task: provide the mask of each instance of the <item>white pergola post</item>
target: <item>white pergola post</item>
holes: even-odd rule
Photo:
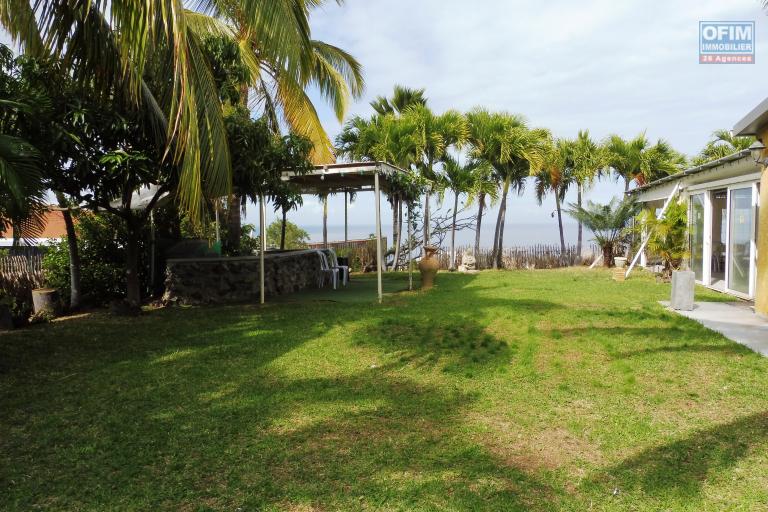
[[[409,201],[408,205],[407,218],[407,225],[408,247],[408,266],[409,286],[409,290],[413,290],[412,267],[412,236],[411,213],[411,204]]]
[[[266,234],[265,224],[266,208],[264,195],[260,195],[260,213],[259,217],[260,231],[260,262],[259,260],[260,268],[260,304],[265,304],[265,266]]]
[[[379,303],[381,303],[383,299],[382,274],[382,241],[381,224],[380,201],[380,187],[379,172],[377,168],[374,174],[375,205],[376,231],[377,261],[377,276],[378,298]]]
[[[348,192],[345,188],[344,195],[344,238],[345,244],[348,240]]]

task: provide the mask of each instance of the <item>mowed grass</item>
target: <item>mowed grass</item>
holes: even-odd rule
[[[668,297],[669,287],[640,275],[624,283],[613,282],[605,271],[573,270],[488,272],[473,276],[441,273],[434,291],[389,295],[384,304],[322,301],[152,311],[135,320],[97,314],[0,335],[0,510],[296,510],[765,510],[768,506],[768,361],[685,318],[664,311],[656,302]],[[717,300],[722,297],[701,290],[699,299]]]

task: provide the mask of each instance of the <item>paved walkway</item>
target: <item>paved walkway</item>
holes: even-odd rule
[[[751,349],[764,356],[768,356],[768,320],[755,315],[750,303],[742,302],[697,302],[692,311],[674,311],[677,313],[697,321],[706,327],[722,334],[726,337]],[[661,301],[662,305],[669,308],[669,301]]]

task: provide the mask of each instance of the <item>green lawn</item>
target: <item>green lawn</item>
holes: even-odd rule
[[[339,294],[340,301],[286,299],[273,305],[157,310],[134,320],[97,314],[0,336],[0,510],[558,510],[765,510],[768,506],[768,361],[689,320],[664,311],[656,302],[668,297],[669,287],[639,275],[624,283],[613,282],[605,271],[580,270],[485,272],[475,276],[440,274],[433,292],[390,294],[381,306],[372,301],[372,280]],[[390,290],[402,288],[404,276],[387,276]],[[714,292],[701,292],[699,299],[718,299]],[[344,293],[357,294],[356,300],[341,300]]]

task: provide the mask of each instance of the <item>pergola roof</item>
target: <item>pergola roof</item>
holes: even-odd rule
[[[318,165],[308,174],[298,175],[290,171],[283,171],[282,180],[296,184],[302,193],[311,194],[316,194],[349,191],[374,191],[374,177],[377,172],[380,177],[380,186],[383,191],[387,192],[389,188],[387,177],[397,173],[404,173],[404,170],[386,162],[376,161],[372,162],[359,162]]]

